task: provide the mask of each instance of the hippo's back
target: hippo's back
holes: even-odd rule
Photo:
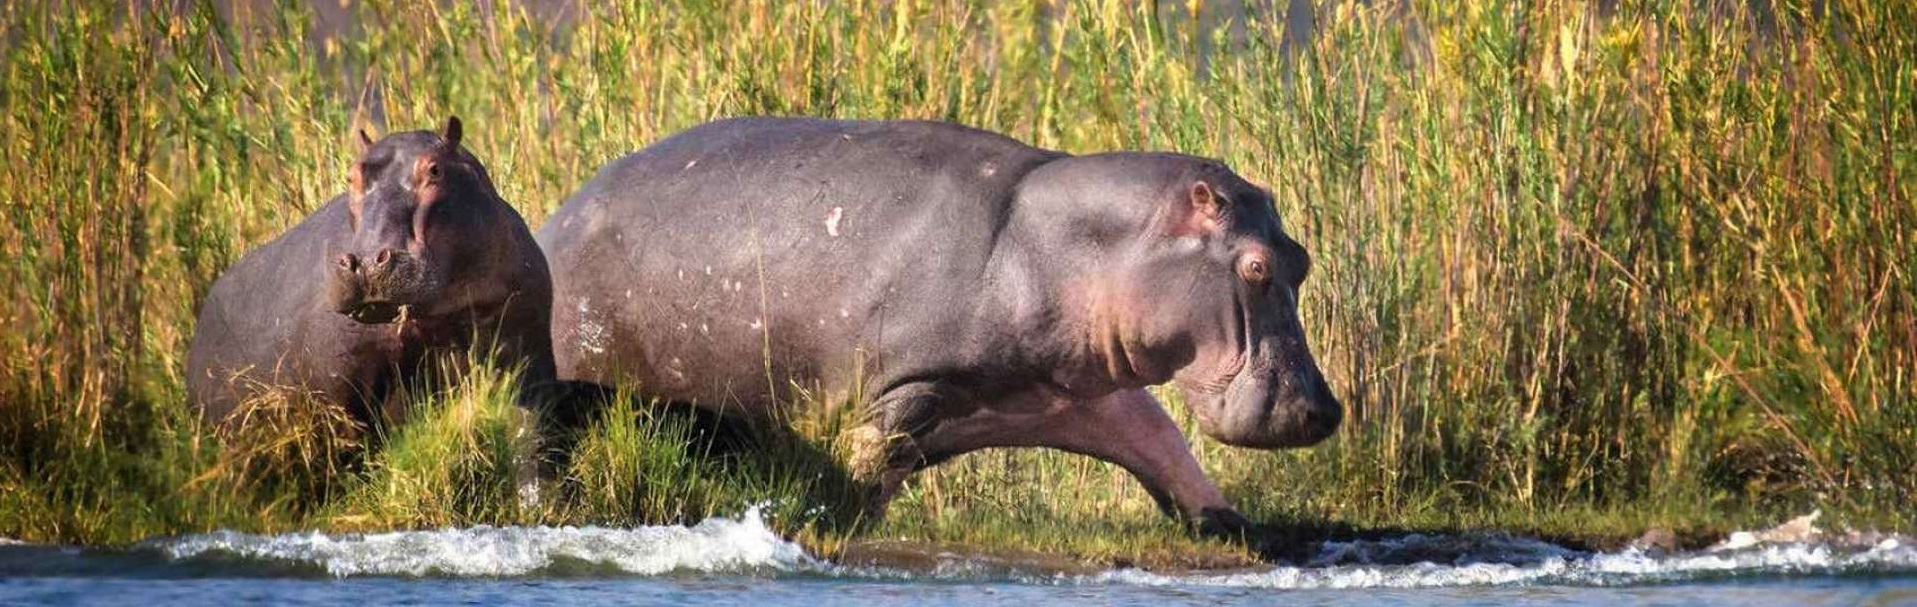
[[[546,246],[570,244],[599,230],[644,227],[738,227],[737,211],[795,211],[822,197],[881,204],[880,210],[895,212],[948,203],[935,196],[897,197],[940,186],[969,195],[1011,184],[1028,169],[1061,154],[1035,148],[996,133],[945,123],[925,121],[848,121],[802,118],[749,117],[723,120],[695,127],[609,163],[542,226],[537,239]],[[927,182],[940,179],[953,180],[943,184]]]
[[[762,406],[789,386],[849,387],[854,357],[885,357],[885,374],[936,363],[936,355],[896,345],[959,332],[945,325],[979,288],[979,279],[1022,175],[1059,155],[997,134],[945,123],[746,118],[720,121],[688,130],[609,164],[548,221],[537,237],[555,272],[555,352],[563,378],[605,382],[637,380],[652,395],[680,400]]]

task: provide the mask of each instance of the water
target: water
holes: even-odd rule
[[[1805,518],[1777,529],[1741,534],[1707,550],[1671,554],[1635,549],[1593,554],[1525,538],[1485,534],[1329,542],[1306,564],[1220,573],[1177,574],[1122,570],[1085,574],[1048,573],[953,557],[919,570],[844,566],[819,559],[768,529],[755,511],[736,518],[714,518],[693,527],[587,528],[474,528],[358,535],[307,533],[257,535],[226,532],[157,539],[120,551],[0,542],[0,605],[110,605],[287,604],[291,605],[665,603],[778,605],[886,603],[941,604],[1210,604],[1243,602],[1321,604],[1552,604],[1917,605],[1917,538],[1895,535],[1818,533]]]

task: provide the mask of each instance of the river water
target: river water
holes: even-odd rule
[[[1762,532],[1737,534],[1708,550],[1667,554],[1630,548],[1608,554],[1577,551],[1536,540],[1499,535],[1422,536],[1326,543],[1308,563],[1219,573],[1155,573],[1129,569],[1069,574],[1026,571],[956,556],[916,570],[843,566],[819,559],[770,530],[755,511],[736,518],[713,518],[693,527],[583,528],[477,528],[368,534],[301,533],[266,535],[225,532],[156,539],[125,549],[106,550],[0,542],[0,605],[172,605],[241,604],[303,605],[640,604],[679,603],[756,605],[892,603],[966,605],[1020,603],[1029,604],[1542,604],[1917,605],[1917,538],[1893,535]]]

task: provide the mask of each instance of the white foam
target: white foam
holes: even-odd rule
[[[1815,510],[1809,514],[1792,519],[1771,529],[1756,531],[1736,531],[1713,548],[1720,550],[1728,549],[1732,550],[1746,548],[1766,543],[1801,543],[1814,542],[1825,538],[1823,532],[1815,527],[1814,522],[1821,514],[1821,510]]]
[[[1874,535],[1875,543],[1859,545],[1818,535],[1796,536],[1805,541],[1777,541],[1757,539],[1770,532],[1753,532],[1749,541],[1728,541],[1705,551],[1664,555],[1633,548],[1611,553],[1585,553],[1535,540],[1497,536],[1410,536],[1380,541],[1329,542],[1307,566],[1220,575],[1166,575],[1133,570],[1114,571],[1080,578],[1059,578],[1065,582],[1139,584],[1158,586],[1194,585],[1291,589],[1395,588],[1548,584],[1607,586],[1678,581],[1712,577],[1775,575],[1820,575],[1856,572],[1917,572],[1917,545],[1909,537]],[[1444,555],[1437,559],[1398,564],[1372,564],[1382,562],[1403,562],[1418,555]]]
[[[595,527],[496,527],[337,535],[316,532],[264,535],[222,531],[158,542],[156,546],[175,559],[224,554],[257,559],[317,565],[334,576],[380,575],[397,576],[522,576],[538,573],[565,558],[634,574],[655,575],[676,572],[714,572],[743,573],[764,570],[783,571],[813,567],[813,561],[799,545],[786,541],[766,526],[756,507],[738,519],[711,518],[695,526],[650,526],[627,529]]]
[[[712,518],[694,526],[652,526],[627,529],[592,527],[489,527],[366,534],[302,533],[263,535],[223,531],[149,543],[173,559],[221,556],[310,565],[334,575],[509,577],[554,574],[553,566],[565,560],[638,576],[685,572],[727,574],[795,573],[850,578],[902,580],[1017,580],[1048,584],[1133,584],[1155,586],[1213,586],[1299,589],[1397,588],[1529,585],[1611,586],[1728,577],[1857,573],[1917,573],[1917,540],[1909,536],[1869,533],[1825,534],[1801,519],[1775,529],[1738,535],[1706,550],[1672,554],[1634,548],[1604,554],[1581,551],[1539,540],[1494,533],[1411,535],[1387,539],[1326,542],[1305,564],[1229,573],[1164,574],[1128,569],[1085,575],[1030,576],[1002,567],[961,559],[918,572],[882,567],[842,567],[819,561],[766,526],[756,507],[737,518]]]
[[[23,541],[11,538],[0,536],[0,546],[19,545],[27,545],[28,543]]]

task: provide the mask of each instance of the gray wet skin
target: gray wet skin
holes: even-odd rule
[[[882,441],[876,501],[880,509],[908,474],[961,454],[988,447],[1051,447],[1111,461],[1134,473],[1167,513],[1228,533],[1246,524],[1197,464],[1179,429],[1145,387],[1170,381],[1182,389],[1205,434],[1227,444],[1264,450],[1312,445],[1333,433],[1343,413],[1313,360],[1297,317],[1296,294],[1309,266],[1306,252],[1283,232],[1269,196],[1215,160],[1165,153],[1113,153],[1078,157],[1031,147],[997,134],[941,123],[749,118],[707,123],[609,164],[544,225],[537,238],[555,270],[554,349],[561,378],[603,383],[633,381],[647,395],[761,420],[806,389],[830,399],[858,395]]]
[[[374,142],[361,133],[362,152],[349,171],[350,188],[284,234],[244,256],[215,282],[202,306],[186,362],[190,398],[208,420],[225,425],[243,400],[265,385],[289,386],[313,392],[369,424],[393,412],[387,398],[435,365],[444,353],[463,355],[475,345],[495,350],[500,365],[523,364],[527,398],[554,380],[550,333],[551,282],[549,272],[526,223],[498,194],[481,162],[460,145],[462,125],[453,117],[442,133],[419,131],[393,134]]]

